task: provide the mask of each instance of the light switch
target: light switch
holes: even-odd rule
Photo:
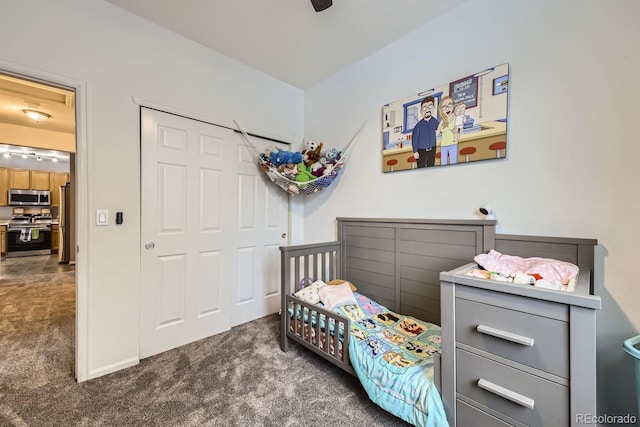
[[[99,209],[97,210],[96,211],[96,225],[99,226],[105,226],[109,225],[109,222],[108,215],[109,217],[108,210],[103,210]]]

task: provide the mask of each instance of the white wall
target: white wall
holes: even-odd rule
[[[305,136],[336,146],[344,143],[365,119],[370,121],[338,183],[330,190],[307,197],[305,204],[305,243],[336,238],[335,218],[340,216],[373,217],[476,218],[476,208],[487,202],[495,208],[503,233],[593,238],[597,238],[600,273],[596,278],[597,293],[602,296],[603,308],[598,314],[598,386],[599,414],[625,414],[635,410],[632,358],[622,351],[622,340],[637,334],[640,327],[640,277],[637,273],[640,200],[638,194],[640,147],[636,138],[640,61],[638,53],[640,4],[637,0],[597,1],[533,1],[481,0],[466,3],[393,44],[305,92]],[[387,103],[504,62],[510,62],[509,159],[389,174],[381,173],[381,107]]]
[[[88,288],[78,296],[87,295],[87,364],[78,374],[80,379],[92,378],[137,362],[138,356],[140,258],[140,192],[139,106],[134,103],[133,96],[198,116],[231,124],[235,118],[249,131],[299,142],[302,137],[303,92],[159,28],[102,0],[25,0],[17,2],[3,2],[0,20],[0,68],[32,70],[83,83],[86,87],[86,140],[88,204],[83,206],[89,219],[98,208],[124,212],[125,223],[121,226],[95,227],[92,221],[82,233],[87,233],[88,247],[80,247],[79,259],[88,257],[87,276]]]

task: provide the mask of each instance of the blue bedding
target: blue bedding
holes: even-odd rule
[[[433,354],[440,351],[440,326],[395,313],[360,294],[354,293],[359,306],[352,305],[339,307],[333,310],[351,319],[351,338],[349,346],[350,361],[357,375],[372,401],[387,411],[416,426],[435,427],[448,426],[441,398],[433,382]]]

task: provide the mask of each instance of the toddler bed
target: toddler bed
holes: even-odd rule
[[[439,381],[440,313],[439,272],[449,270],[471,261],[476,254],[485,252],[493,242],[495,221],[479,220],[435,220],[338,218],[338,241],[296,246],[281,247],[282,301],[281,349],[287,351],[289,340],[294,340],[347,372],[358,376],[373,401],[395,415],[416,425],[446,425],[444,411],[437,389]],[[350,304],[333,307],[322,304],[301,294],[310,291],[320,292],[315,287],[338,278],[347,280],[357,287]],[[344,284],[336,286],[324,286],[325,294],[333,294],[335,289],[349,287]]]

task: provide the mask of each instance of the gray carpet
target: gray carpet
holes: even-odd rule
[[[0,425],[17,426],[334,426],[404,426],[408,425],[372,403],[356,379],[294,343],[288,353],[279,350],[279,316],[273,315],[234,328],[230,331],[144,360],[137,366],[79,384],[73,379],[73,332],[75,315],[73,273],[35,275],[28,280],[0,283]]]

